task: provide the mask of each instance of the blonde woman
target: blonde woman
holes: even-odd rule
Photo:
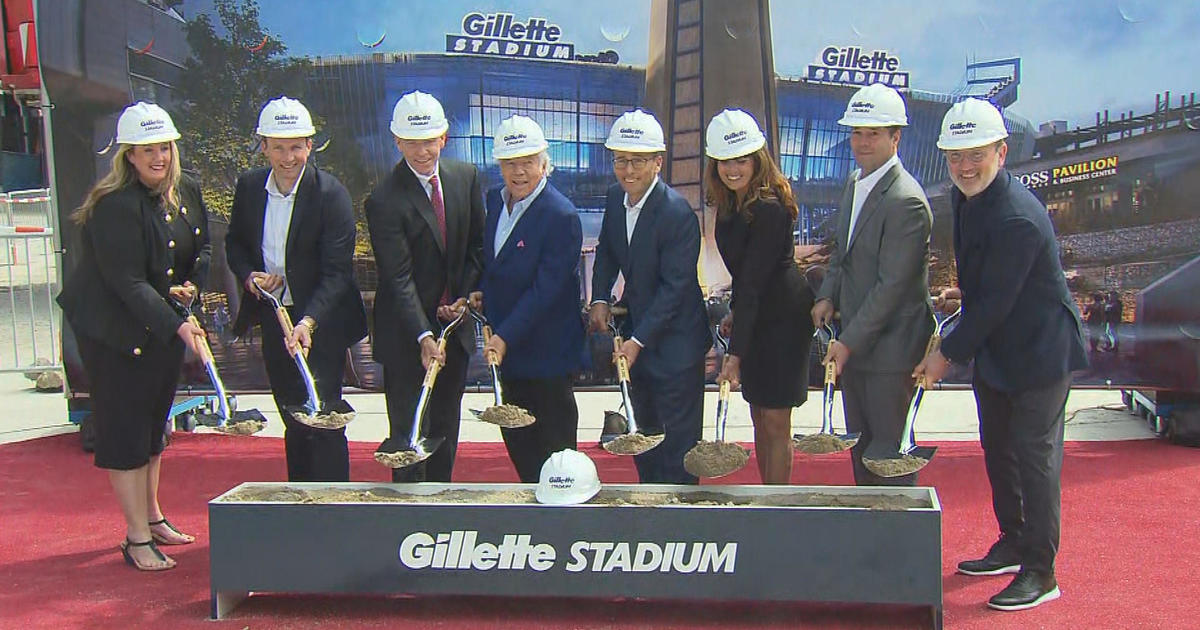
[[[185,320],[169,302],[189,303],[195,299],[208,268],[210,253],[207,214],[198,186],[181,176],[176,141],[180,136],[168,114],[156,105],[140,102],[125,109],[118,122],[117,147],[110,172],[95,185],[71,219],[81,227],[81,252],[58,300],[76,338],[80,355],[89,380],[93,419],[96,427],[95,466],[106,470],[127,526],[120,548],[126,563],[140,570],[155,571],[173,568],[176,562],[159,550],[158,545],[191,544],[195,538],[179,531],[163,515],[157,496],[165,427],[179,377],[185,347],[197,352],[202,330]]]
[[[706,173],[707,202],[718,210],[714,234],[720,254],[732,277],[731,313],[722,324],[722,333],[730,335],[730,347],[719,378],[741,386],[743,398],[749,403],[755,434],[756,459],[763,484],[789,484],[792,466],[791,409],[804,403],[807,397],[809,351],[814,327],[808,315],[815,298],[794,261],[793,224],[798,212],[789,184],[767,152],[765,138],[753,117],[741,110],[724,110],[711,121],[706,132],[706,153],[709,158]]]

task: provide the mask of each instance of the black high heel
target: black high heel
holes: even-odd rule
[[[164,517],[157,521],[149,522],[149,526],[152,528],[159,525],[163,525],[174,534],[181,537],[190,536],[180,531]],[[174,542],[168,539],[164,536],[155,532],[151,528],[152,540],[159,544],[168,545],[182,545],[194,543],[194,539],[183,542]]]
[[[160,561],[167,562],[167,558],[158,548],[153,539],[145,542],[134,542],[126,538],[119,547],[127,564],[141,571],[160,571],[174,568],[176,564],[170,564],[160,567],[145,565],[137,562],[129,551],[129,547],[148,547]]]

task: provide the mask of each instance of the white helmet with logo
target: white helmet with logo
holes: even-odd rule
[[[944,150],[961,150],[986,146],[1008,137],[1003,118],[999,110],[989,102],[975,98],[968,98],[952,106],[943,119],[940,135],[937,144],[938,148]]]
[[[539,503],[555,505],[569,505],[583,503],[595,496],[601,488],[595,464],[587,455],[571,449],[565,449],[552,454],[543,465],[540,474],[539,482],[535,491],[535,497]]]
[[[852,127],[880,127],[907,126],[908,122],[904,101],[898,92],[892,88],[876,82],[860,89],[851,97],[843,116],[837,123]]]
[[[418,91],[412,91],[403,95],[395,105],[389,129],[396,138],[411,140],[422,140],[440,137],[447,132],[449,127],[442,104],[432,95]]]
[[[169,115],[158,105],[139,101],[139,102],[126,108],[118,119],[116,142],[120,144],[140,145],[153,144],[177,140],[181,137]]]
[[[638,109],[623,114],[614,122],[605,145],[609,149],[613,151],[624,151],[642,153],[662,152],[666,150],[663,129],[653,115]]]
[[[256,134],[263,137],[274,138],[307,138],[315,135],[315,129],[308,109],[300,101],[284,96],[268,101],[260,113]]]
[[[752,116],[745,111],[733,109],[726,109],[714,117],[708,125],[706,133],[706,156],[718,160],[727,160],[752,154],[766,145],[765,136]]]
[[[520,115],[514,115],[500,122],[497,128],[494,140],[493,157],[498,160],[518,158],[537,154],[548,149],[548,143],[540,126],[531,118]]]

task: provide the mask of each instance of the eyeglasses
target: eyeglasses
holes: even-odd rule
[[[632,166],[635,170],[639,170],[645,167],[649,162],[653,161],[653,158],[641,157],[636,157],[634,158],[613,158],[612,163],[614,168],[626,168]]]
[[[988,148],[982,148],[966,151],[948,151],[944,152],[945,158],[949,164],[957,165],[966,160],[973,164],[977,165],[982,163],[994,149]]]

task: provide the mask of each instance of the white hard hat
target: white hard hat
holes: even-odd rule
[[[662,152],[666,150],[663,129],[653,115],[638,109],[623,114],[614,122],[605,145],[609,150],[645,153],[652,152]]]
[[[766,144],[765,136],[751,115],[741,110],[726,109],[714,117],[708,125],[706,133],[706,154],[712,159],[725,160],[745,156],[756,152]]]
[[[943,119],[940,135],[937,144],[938,148],[944,150],[960,150],[986,146],[1009,136],[1001,113],[993,104],[980,99],[968,98],[952,106]]]
[[[860,89],[851,97],[842,118],[837,122],[842,125],[854,127],[878,127],[907,126],[908,122],[905,104],[899,93],[895,89],[876,82]]]
[[[120,144],[142,145],[159,143],[177,140],[181,137],[168,113],[156,104],[139,102],[126,108],[118,119],[116,142]]]
[[[538,485],[535,491],[535,497],[539,503],[555,505],[567,505],[583,503],[595,496],[601,488],[595,464],[587,455],[571,449],[565,449],[552,454],[542,466]]]
[[[418,91],[412,91],[403,95],[395,105],[390,126],[391,133],[398,138],[410,140],[422,140],[440,137],[449,129],[442,104],[432,95]]]
[[[307,108],[297,100],[282,96],[268,102],[261,111],[256,132],[258,136],[273,138],[305,138],[313,136],[315,132],[311,116]]]
[[[531,118],[520,115],[514,115],[500,122],[497,128],[494,140],[493,151],[493,157],[498,160],[517,158],[537,154],[547,149],[548,145],[541,127]]]

